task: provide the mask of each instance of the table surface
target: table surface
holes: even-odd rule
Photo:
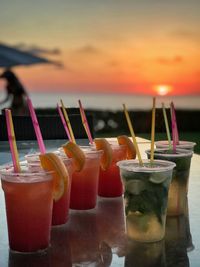
[[[88,211],[76,211],[70,210],[70,217],[66,225],[52,228],[51,245],[47,253],[40,255],[28,255],[14,254],[9,251],[5,210],[3,190],[0,188],[0,267],[26,266],[33,267],[65,267],[72,266],[76,267],[83,266],[105,267],[109,266],[118,267],[160,267],[187,266],[196,267],[200,266],[200,210],[199,206],[200,178],[200,155],[194,155],[192,159],[190,178],[188,201],[188,212],[183,216],[167,218],[166,227],[166,235],[164,240],[160,242],[148,244],[144,244],[135,242],[129,242],[125,234],[125,227],[123,203],[123,198],[108,199],[104,198],[99,198],[95,209]],[[31,142],[19,142],[18,146],[21,160],[28,153],[37,151],[37,144],[32,140]],[[7,164],[10,160],[9,146],[7,142],[0,142],[0,165]],[[138,138],[139,145],[142,155],[146,158],[144,151],[150,147],[150,143],[143,139]],[[47,150],[52,150],[60,146],[64,140],[46,141]],[[85,143],[81,139],[80,143]]]

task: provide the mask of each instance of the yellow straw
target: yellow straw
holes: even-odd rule
[[[132,139],[135,147],[139,162],[140,165],[143,166],[143,164],[141,156],[138,145],[137,143],[135,134],[133,128],[130,118],[129,114],[126,108],[125,104],[123,104],[124,111],[127,122],[129,129],[129,130],[131,134]]]
[[[76,143],[75,139],[71,125],[68,115],[62,100],[60,100],[62,108],[62,109],[66,122],[67,123],[71,138],[73,143]]]
[[[171,139],[169,127],[167,116],[165,107],[164,103],[162,103],[162,107],[163,113],[165,124],[166,131],[169,145],[169,149],[171,149],[172,148]]]
[[[152,116],[152,120],[151,135],[151,154],[150,161],[152,165],[154,158],[154,150],[155,134],[155,109],[156,103],[156,99],[154,96],[153,101]]]
[[[13,123],[12,117],[11,110],[6,110],[7,121],[8,135],[11,151],[12,155],[14,170],[16,172],[21,172],[21,170],[19,162],[19,157],[17,148],[15,135]]]

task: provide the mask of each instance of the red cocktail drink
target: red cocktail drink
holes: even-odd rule
[[[4,191],[5,197],[8,231],[10,249],[14,251],[23,252],[35,252],[46,249],[49,245],[52,213],[53,195],[53,183],[51,173],[45,172],[31,173],[27,171],[20,173],[13,173],[10,169],[1,172],[2,187]]]
[[[123,145],[119,145],[116,143],[111,143],[111,145],[113,152],[112,164],[111,165],[107,170],[104,170],[100,169],[98,195],[102,197],[118,197],[122,195],[124,190],[123,189],[123,185],[120,177],[119,168],[116,164],[116,162],[127,159],[126,158],[126,147]]]
[[[72,161],[71,159],[65,158],[63,161],[68,171],[69,175],[69,182],[68,186],[63,195],[58,201],[53,201],[53,206],[52,221],[52,225],[60,225],[65,224],[68,220],[69,214],[70,196],[71,188],[72,174],[73,170]]]
[[[75,171],[72,176],[71,194],[70,199],[70,208],[72,209],[81,210],[85,210],[94,208],[96,205],[98,186],[99,173],[100,165],[100,160],[102,152],[103,151],[95,151],[97,150],[90,148],[92,147],[81,147],[83,150],[85,154],[85,163],[83,169],[80,171]]]
[[[71,190],[71,184],[73,168],[72,160],[68,158],[64,157],[61,156],[64,163],[68,171],[69,175],[69,184],[62,197],[57,201],[54,200],[53,203],[52,221],[52,225],[61,225],[66,223],[68,219],[69,211],[70,194]],[[29,171],[34,172],[41,171],[42,169],[39,158],[39,154],[33,154],[25,156],[27,160]],[[55,154],[60,154],[60,152],[56,151]]]

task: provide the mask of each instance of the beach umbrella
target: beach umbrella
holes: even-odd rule
[[[0,43],[0,67],[7,68],[23,65],[30,65],[43,63],[54,64],[59,64],[56,62],[54,62],[42,57],[40,57],[29,52],[23,51],[7,45]]]

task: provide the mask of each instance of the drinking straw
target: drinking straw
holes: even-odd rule
[[[143,163],[139,149],[136,139],[136,137],[134,131],[133,126],[131,122],[130,117],[125,104],[123,104],[124,111],[127,122],[129,129],[129,130],[131,134],[132,139],[135,147],[139,162],[140,165],[143,166]]]
[[[172,132],[173,146],[173,151],[176,152],[176,142],[177,144],[176,139],[176,130],[174,116],[173,112],[172,105],[170,105],[171,118],[172,128]]]
[[[68,115],[62,100],[60,100],[62,108],[62,109],[64,116],[66,122],[68,127],[72,142],[75,143],[76,143],[75,139],[71,125]]]
[[[45,154],[46,152],[46,150],[42,136],[39,124],[37,118],[35,111],[33,107],[31,99],[28,96],[27,101],[27,102],[29,109],[32,121],[36,136],[38,144],[40,151],[41,154]]]
[[[165,107],[164,103],[162,103],[162,107],[164,119],[165,125],[167,136],[168,141],[169,145],[169,149],[171,149],[172,145],[171,144],[171,139],[169,127],[167,116]]]
[[[7,109],[5,109],[6,123],[7,127],[8,137],[11,153],[12,159],[14,170],[14,172],[21,172],[21,168],[20,168],[18,152],[17,148],[15,135],[13,123],[12,117],[11,110]]]
[[[69,130],[68,128],[65,120],[61,109],[58,103],[57,102],[57,107],[61,120],[67,135],[67,136],[70,141],[72,141]]]
[[[174,122],[175,128],[176,139],[176,143],[179,144],[179,134],[177,125],[176,114],[174,104],[175,103],[171,102],[172,112]]]
[[[90,144],[93,144],[93,140],[89,126],[86,115],[85,116],[85,112],[81,102],[81,100],[78,100],[80,111],[82,122],[84,127],[89,140]]]
[[[152,119],[151,132],[151,154],[150,161],[152,165],[154,158],[154,150],[155,134],[155,111],[156,99],[154,96],[153,101],[152,115]]]

